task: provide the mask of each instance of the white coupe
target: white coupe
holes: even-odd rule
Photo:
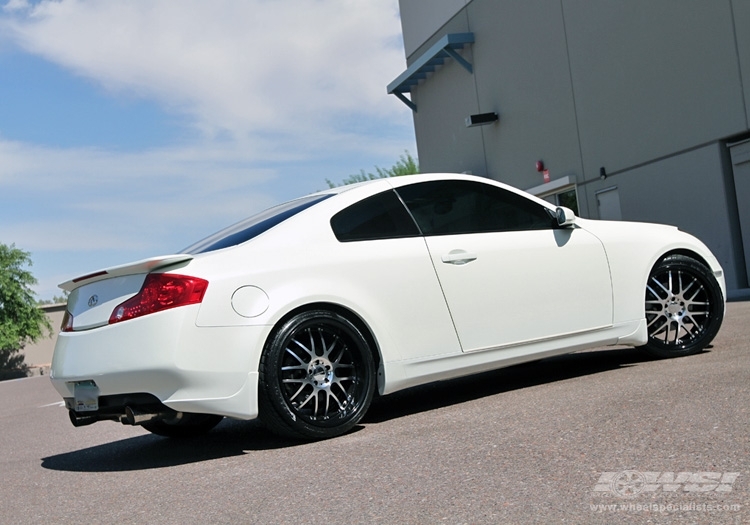
[[[725,310],[725,282],[719,262],[702,242],[672,226],[588,220],[499,182],[467,175],[435,174],[381,179],[324,191],[281,204],[204,239],[177,254],[156,257],[78,277],[59,286],[71,293],[52,361],[51,380],[64,399],[74,426],[109,420],[142,426],[157,434],[177,437],[207,432],[224,417],[248,419],[259,417],[277,434],[306,439],[328,438],[348,431],[362,419],[374,395],[602,345],[635,345],[660,358],[695,354],[707,346],[718,332]]]

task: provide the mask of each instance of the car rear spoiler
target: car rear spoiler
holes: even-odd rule
[[[116,266],[72,279],[58,285],[62,289],[69,292],[83,285],[110,278],[120,276],[145,273],[149,273],[155,270],[187,262],[193,259],[193,256],[188,254],[176,254],[150,258],[122,265]]]

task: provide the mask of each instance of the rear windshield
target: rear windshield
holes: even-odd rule
[[[208,252],[241,244],[257,236],[298,213],[333,195],[331,194],[319,194],[296,199],[276,206],[261,212],[251,217],[226,228],[184,249],[180,252],[193,255]]]

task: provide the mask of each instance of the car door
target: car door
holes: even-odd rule
[[[598,238],[579,228],[559,228],[541,204],[498,186],[468,180],[440,180],[404,186],[397,190],[421,229],[464,352],[515,345],[596,330],[611,326],[613,309],[610,273],[604,248]]]
[[[338,286],[346,286],[346,294],[358,305],[359,311],[369,319],[370,325],[378,335],[381,348],[392,360],[397,353],[399,359],[411,360],[448,354],[460,354],[461,348],[438,280],[432,267],[432,262],[420,231],[394,191],[388,190],[361,200],[334,215],[330,220],[332,231],[340,244],[328,253],[329,261],[326,269]]]

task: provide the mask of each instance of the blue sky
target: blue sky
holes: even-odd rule
[[[250,0],[115,2],[84,0],[0,0],[0,242],[31,252],[38,298],[46,300],[59,293],[56,284],[95,270],[151,256],[176,252],[211,232],[279,202],[327,187],[325,179],[339,181],[358,171],[392,166],[405,151],[417,154],[410,110],[386,91],[386,85],[405,69],[397,0]]]

